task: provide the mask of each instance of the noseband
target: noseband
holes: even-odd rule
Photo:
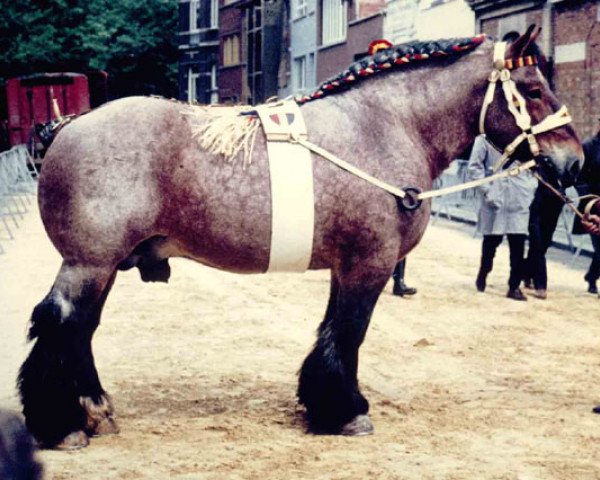
[[[511,71],[521,67],[537,65],[537,58],[533,56],[520,57],[513,59],[505,59],[507,42],[498,42],[494,44],[493,69],[488,79],[488,86],[480,114],[479,125],[480,133],[485,134],[485,121],[488,108],[493,102],[497,83],[501,82],[508,109],[515,119],[517,126],[521,129],[521,133],[509,144],[505,148],[498,162],[494,167],[494,171],[501,169],[516,149],[523,141],[527,140],[530,151],[534,159],[539,159],[541,150],[535,135],[564,126],[572,121],[567,109],[564,105],[556,112],[547,116],[537,125],[531,126],[531,117],[528,112],[525,100],[518,90],[515,83],[511,77]]]

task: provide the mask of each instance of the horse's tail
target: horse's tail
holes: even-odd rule
[[[75,117],[71,115],[67,117],[63,117],[59,120],[57,119],[44,123],[36,124],[34,127],[34,131],[43,146],[43,150],[40,152],[43,157],[48,149],[49,148],[60,131],[66,125]]]

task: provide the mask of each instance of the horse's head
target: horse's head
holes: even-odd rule
[[[544,61],[534,41],[541,31],[532,24],[527,31],[507,47],[496,45],[490,84],[487,97],[488,106],[484,104],[479,128],[484,130],[490,140],[503,151],[507,149],[516,158],[523,160],[537,157],[542,166],[552,166],[556,174],[565,186],[572,184],[583,164],[583,151],[578,137],[570,123],[570,119],[566,107],[562,107],[537,65],[539,58],[540,64]]]

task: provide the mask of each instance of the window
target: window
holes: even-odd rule
[[[194,72],[192,68],[188,68],[188,102],[191,103],[196,102],[197,98],[197,82],[199,74]]]
[[[199,0],[190,0],[189,5],[190,10],[189,11],[189,32],[193,32],[198,30],[198,18]]]
[[[219,10],[219,0],[211,0],[211,28],[218,28]]]
[[[240,63],[239,40],[239,35],[232,35],[225,37],[223,44],[223,65],[226,66],[232,65],[236,65]]]
[[[295,3],[295,18],[299,18],[304,16],[307,15],[308,11],[308,0],[296,0]]]
[[[325,45],[341,41],[346,38],[347,18],[346,0],[322,0],[322,44]]]
[[[307,77],[306,64],[306,56],[295,58],[294,63],[294,84],[293,86],[295,91],[300,91],[305,89],[307,85],[306,82]]]
[[[218,96],[217,73],[217,65],[213,64],[211,68],[211,87],[210,100],[210,104],[217,104],[219,99]]]

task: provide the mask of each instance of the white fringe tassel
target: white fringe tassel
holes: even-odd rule
[[[246,106],[234,106],[232,107],[195,107],[184,113],[193,117],[192,124],[193,137],[197,138],[202,148],[211,153],[223,156],[227,162],[233,162],[240,152],[243,152],[243,163],[245,167],[250,164],[257,134],[260,128],[260,122],[255,115],[240,115],[251,110]],[[201,109],[202,115],[197,111]]]

